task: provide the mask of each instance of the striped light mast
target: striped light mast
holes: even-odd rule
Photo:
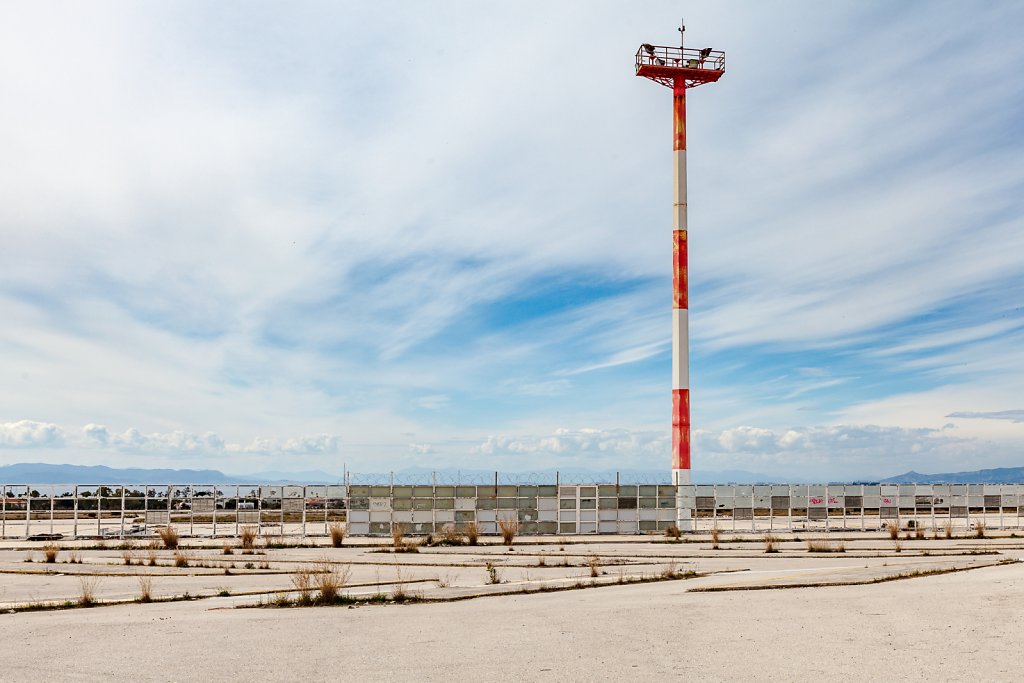
[[[672,460],[673,484],[691,484],[691,467],[688,317],[688,286],[686,138],[686,92],[688,88],[718,81],[725,71],[725,53],[709,48],[691,49],[684,46],[685,24],[678,29],[681,35],[679,47],[656,46],[644,42],[636,53],[636,74],[673,89],[674,206],[673,211],[673,303],[672,324],[673,335],[672,358]]]

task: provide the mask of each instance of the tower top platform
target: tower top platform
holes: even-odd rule
[[[716,50],[660,46],[643,43],[636,53],[636,75],[644,77],[670,87],[674,87],[681,79],[685,87],[689,88],[717,81],[725,73],[725,52]]]

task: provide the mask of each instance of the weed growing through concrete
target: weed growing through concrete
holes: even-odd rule
[[[404,547],[404,540],[405,528],[403,524],[399,522],[393,522],[391,529],[392,543],[394,548],[398,549]]]
[[[122,552],[122,557],[123,563],[127,566],[131,566],[135,561],[135,554],[133,550],[129,549],[123,549]]]
[[[974,525],[975,533],[975,538],[984,538],[986,530],[986,523],[982,520],[977,520]]]
[[[599,576],[600,559],[595,555],[591,555],[587,563],[590,570],[590,576],[595,577]]]
[[[459,546],[463,545],[463,534],[458,530],[454,524],[449,523],[442,526],[438,533],[438,537],[434,541],[434,545],[453,546]]]
[[[345,523],[336,522],[329,525],[328,529],[332,545],[335,548],[339,548],[343,545],[347,530]]]
[[[712,549],[719,549],[720,535],[720,530],[716,524],[712,528],[710,534],[711,535]]]
[[[331,604],[336,602],[340,596],[341,590],[347,585],[351,570],[349,564],[340,567],[326,560],[321,560],[314,568],[313,581],[319,593],[318,600],[324,604]]]
[[[139,575],[137,578],[139,584],[140,592],[138,600],[143,603],[148,603],[152,601],[152,578],[144,575]]]
[[[171,525],[158,529],[158,534],[165,548],[172,550],[176,549],[179,544],[179,534]]]
[[[67,558],[66,562],[72,564],[81,564],[81,557],[79,551],[75,550],[70,550],[67,554]]]
[[[951,519],[944,524],[945,538],[947,539],[951,539],[953,534],[953,525]]]
[[[46,563],[55,563],[59,554],[61,549],[59,545],[52,543],[48,543],[43,546],[44,559]]]
[[[900,531],[898,523],[891,521],[886,523],[885,528],[887,531],[891,540],[897,540],[899,535],[899,531]]]
[[[478,544],[478,540],[480,533],[480,528],[477,522],[473,521],[464,523],[463,530],[467,539],[468,545],[475,546]]]
[[[176,550],[174,554],[174,566],[181,568],[188,567],[191,559],[192,559],[189,553],[180,550]]]
[[[502,583],[500,576],[497,569],[493,564],[488,562],[485,566],[487,570],[488,578],[487,584],[498,584]]]
[[[304,567],[296,571],[292,578],[292,585],[298,593],[297,603],[302,606],[307,606],[313,604],[312,588],[313,590],[313,573],[310,568]]]
[[[538,559],[536,565],[538,567],[542,567],[546,566],[546,561],[545,557],[542,553]]]
[[[845,543],[840,541],[836,542],[824,539],[809,539],[807,542],[807,548],[808,552],[821,553],[833,553],[846,551]]]
[[[222,551],[223,555],[233,555],[234,551],[232,547],[229,543],[224,543]]]
[[[902,550],[902,544],[898,537],[894,540],[894,551],[899,554]]]
[[[676,541],[681,541],[681,530],[675,525],[671,525],[665,531],[665,536]]]
[[[674,560],[671,560],[666,566],[659,575],[661,579],[668,580],[683,578],[688,578],[696,574],[691,570],[683,571],[679,569],[678,563]]]
[[[95,576],[84,576],[80,578],[80,589],[79,593],[78,604],[83,607],[88,607],[95,604],[95,594],[100,584],[100,578]]]
[[[404,586],[400,567],[396,567],[396,581],[391,596],[392,601],[400,603],[406,602],[410,597]]]
[[[256,528],[252,526],[245,526],[240,528],[239,533],[240,547],[244,550],[252,551],[254,549],[257,532]]]
[[[765,553],[777,553],[778,551],[775,545],[779,542],[779,538],[771,534],[767,534],[764,538]]]
[[[511,547],[515,538],[519,530],[519,523],[517,519],[513,518],[498,519],[498,524],[504,545]]]

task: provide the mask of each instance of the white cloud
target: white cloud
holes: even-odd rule
[[[1024,409],[1015,409],[1013,410],[996,411],[982,412],[962,411],[950,413],[945,417],[954,418],[977,419],[1006,420],[1018,423],[1024,423]]]
[[[695,430],[694,435],[695,448],[699,451],[723,453],[739,453],[753,455],[778,455],[811,453],[830,456],[840,459],[854,455],[865,455],[882,460],[889,457],[970,446],[971,450],[980,446],[975,439],[961,436],[946,429],[887,427],[875,425],[835,425],[776,430],[745,426],[717,431]]]
[[[434,395],[424,396],[415,400],[415,405],[426,410],[439,410],[447,407],[450,403],[450,399],[447,395],[439,394]]]
[[[327,434],[307,435],[282,439],[271,437],[258,437],[245,444],[229,443],[215,433],[209,432],[201,435],[178,431],[145,434],[135,428],[129,428],[119,433],[112,432],[104,425],[88,424],[83,428],[81,445],[98,449],[114,449],[124,451],[147,453],[204,454],[258,454],[263,455],[276,454],[303,455],[336,453],[340,446],[340,437]]]
[[[576,429],[559,428],[549,435],[531,436],[491,435],[475,447],[474,451],[487,455],[578,455],[623,456],[634,458],[668,453],[668,438],[666,434],[654,431],[646,432],[636,432],[625,429],[612,429],[608,430],[588,428]]]
[[[21,420],[13,422],[0,423],[0,448],[52,448],[64,446],[64,432],[60,427],[54,424],[29,420]]]

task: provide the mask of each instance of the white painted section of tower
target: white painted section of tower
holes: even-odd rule
[[[672,378],[672,390],[689,389],[688,354],[688,309],[672,309],[673,337]]]
[[[686,150],[674,150],[673,183],[674,188],[673,199],[674,206],[673,211],[673,227],[677,230],[687,230],[687,189],[686,156]]]
[[[688,310],[673,308],[673,331],[672,376],[674,390],[689,389],[689,377]],[[688,230],[686,150],[675,150],[673,164],[673,230]],[[694,528],[690,508],[684,508],[677,500],[677,527],[683,531],[690,531]],[[677,486],[691,484],[691,471],[687,469],[672,469],[672,483]]]

